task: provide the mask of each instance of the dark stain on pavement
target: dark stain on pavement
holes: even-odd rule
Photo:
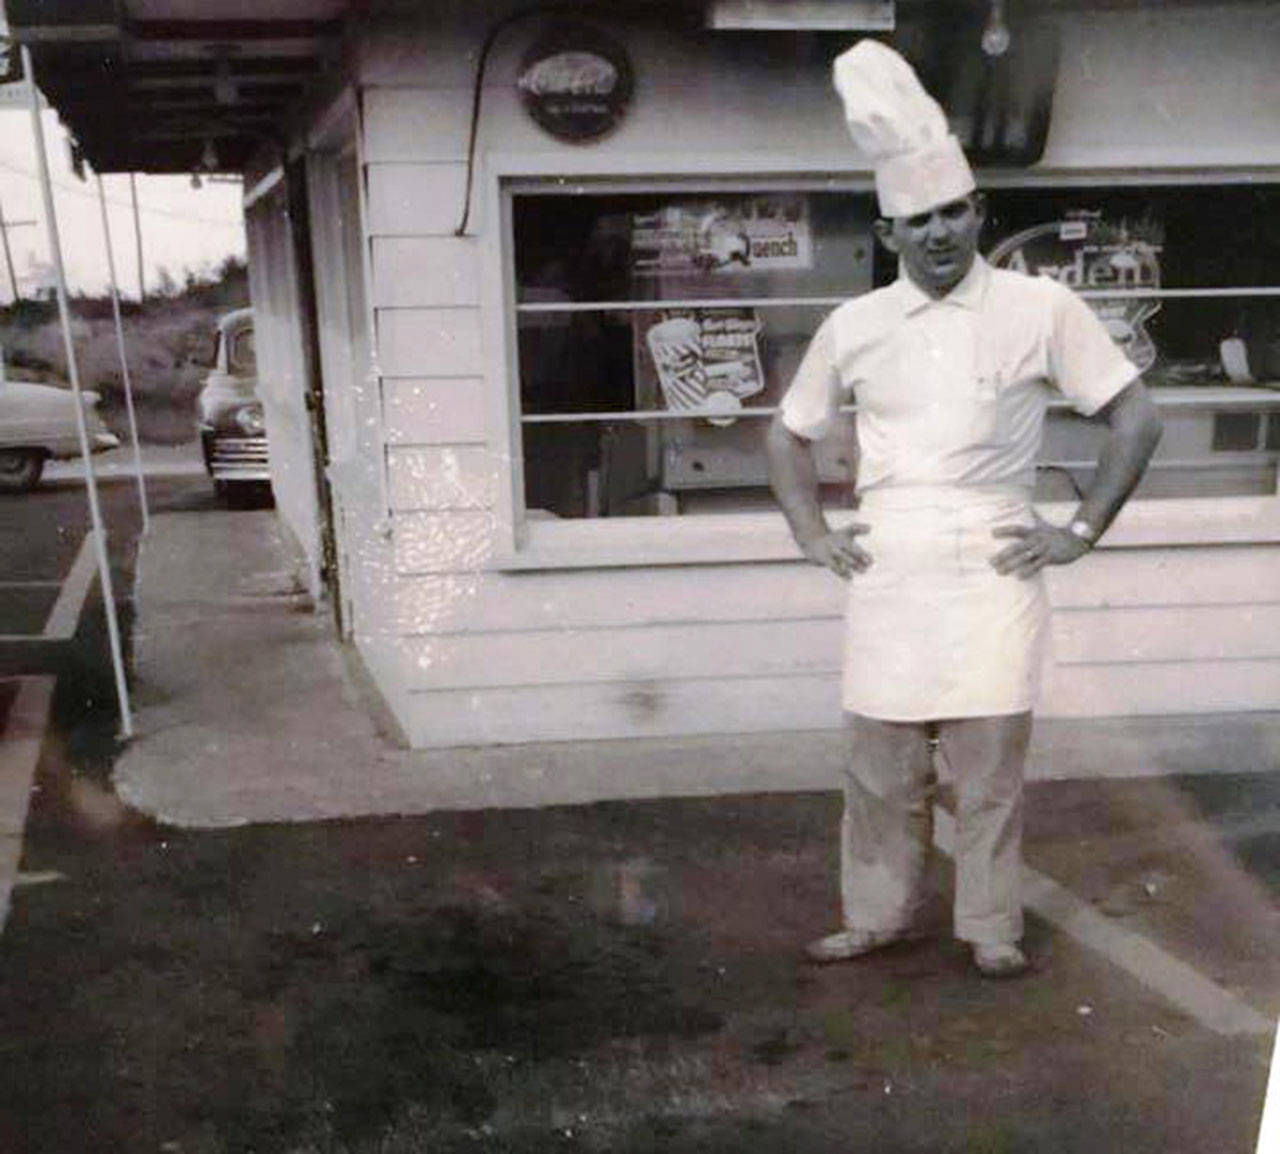
[[[981,983],[959,947],[946,939],[893,949],[849,967],[804,967],[797,947],[829,926],[837,908],[834,851],[840,799],[833,793],[704,798],[191,832],[161,828],[126,813],[113,822],[86,821],[87,789],[58,745],[47,750],[27,834],[25,869],[62,872],[66,880],[18,890],[0,956],[0,1150],[17,1154],[303,1154],[530,1154],[551,1150],[636,1154],[787,1149],[792,1154],[861,1150],[928,1151],[1121,1149],[1134,1154],[1246,1149],[1269,1046],[1210,1036],[1133,982],[1033,919],[1028,936],[1037,974],[1022,983]],[[1110,794],[1054,787],[1032,796],[1038,852],[1078,844],[1080,823],[1127,838],[1156,803],[1130,786]],[[1195,1084],[1196,1095],[1168,1095],[1168,1085]]]

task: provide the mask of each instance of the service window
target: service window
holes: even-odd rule
[[[838,302],[871,288],[876,269],[871,223],[874,204],[868,194],[797,191],[693,192],[578,195],[532,192],[514,196],[513,215],[525,508],[531,516],[575,517],[671,515],[761,507],[768,499],[762,432],[819,322]],[[848,489],[852,433],[824,447],[823,479]]]
[[[762,432],[820,320],[839,302],[894,279],[897,263],[873,241],[874,197],[866,190],[837,189],[825,188],[572,192],[536,185],[513,191],[511,203],[524,511],[527,519],[671,516],[770,508]],[[982,249],[995,264],[1062,279],[1084,294],[1157,392],[1169,431],[1140,497],[1275,492],[1280,419],[1273,386],[1280,375],[1280,199],[1275,185],[1047,186],[993,188]],[[1089,481],[1099,429],[1057,410],[1049,419],[1038,497],[1067,500]],[[856,456],[851,416],[820,449],[828,502],[848,505]]]
[[[983,249],[994,264],[1064,280],[1088,300],[1128,356],[1141,368],[1163,411],[1166,435],[1137,497],[1225,496],[1275,493],[1280,411],[1276,389],[1280,373],[1280,190],[1274,184],[1200,184],[1009,188],[993,191]],[[1041,496],[1069,499],[1086,485],[1097,451],[1099,431],[1061,409],[1050,416],[1041,465]]]

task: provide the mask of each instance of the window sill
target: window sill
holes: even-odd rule
[[[644,517],[554,521],[534,520],[525,525],[525,542],[517,552],[494,560],[494,568],[507,571],[792,562],[800,558],[780,513],[751,513],[683,517]],[[1144,500],[1131,502],[1097,547],[1107,549],[1280,543],[1280,496]],[[1064,524],[1075,511],[1075,503],[1039,504],[1039,513],[1053,523]],[[828,514],[832,527],[839,527],[856,518],[855,511],[841,510]]]

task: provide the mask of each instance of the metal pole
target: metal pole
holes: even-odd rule
[[[40,96],[36,86],[29,47],[24,42],[21,46],[23,77],[30,85],[32,126],[36,144],[38,167],[49,243],[56,276],[57,296],[65,350],[76,413],[77,428],[85,471],[86,487],[115,678],[124,738],[133,737],[133,723],[124,668],[118,621],[108,558],[106,529],[100,512],[95,471],[92,462],[77,362],[73,340],[66,282],[40,110]]]
[[[149,514],[133,395],[131,378],[124,338],[115,264],[104,187],[101,175],[95,173],[96,177],[110,279],[113,310],[126,404],[128,422],[132,440],[135,469],[144,534],[149,532]]]
[[[1280,1027],[1278,1027],[1273,1046],[1269,1075],[1264,1097],[1256,1154],[1271,1154],[1280,1149]]]
[[[136,184],[136,174],[130,173],[130,186],[135,233],[137,269],[139,292],[139,304],[145,303],[145,278],[141,226]]]
[[[2,206],[0,206],[0,237],[3,241],[3,250],[14,304],[19,301],[18,287],[11,252],[8,235],[8,226],[4,219]]]

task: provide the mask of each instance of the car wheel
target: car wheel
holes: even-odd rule
[[[43,453],[34,450],[20,449],[0,450],[0,493],[16,493],[29,491],[38,484],[43,472],[45,458]]]

